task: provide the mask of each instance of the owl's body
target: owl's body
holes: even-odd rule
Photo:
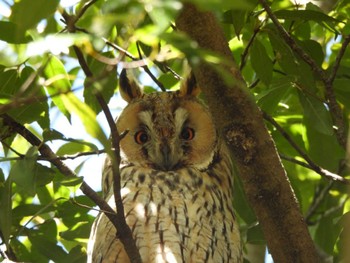
[[[124,93],[124,97],[129,103],[117,121],[117,127],[119,131],[129,130],[121,142],[122,159],[121,178],[121,190],[126,220],[131,230],[143,262],[147,263],[242,262],[239,231],[232,208],[232,168],[227,150],[218,137],[209,112],[194,95],[193,81],[188,81],[179,92],[156,93],[143,95],[135,84],[126,79],[126,75],[122,74],[120,82]],[[100,214],[94,224],[89,243],[88,262],[130,262],[113,226],[104,214]],[[103,190],[110,205],[115,207],[112,186],[111,163],[107,160],[103,178]]]

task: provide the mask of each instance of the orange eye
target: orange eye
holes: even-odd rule
[[[180,135],[181,139],[187,140],[191,140],[193,139],[195,135],[195,131],[191,128],[187,127],[185,127],[182,131]]]
[[[141,130],[137,132],[136,131],[134,138],[136,143],[141,144],[142,144],[146,143],[149,139],[149,137],[145,130]]]

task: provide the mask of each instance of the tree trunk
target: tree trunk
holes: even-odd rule
[[[247,197],[257,216],[265,236],[270,251],[275,262],[318,262],[316,250],[300,211],[299,206],[278,155],[273,141],[266,128],[260,111],[246,86],[236,65],[221,28],[212,13],[198,11],[192,4],[185,4],[176,22],[177,28],[186,33],[194,40],[198,42],[200,48],[213,51],[222,56],[229,62],[225,66],[214,69],[214,65],[209,65],[204,62],[193,70],[199,84],[206,97],[209,107],[217,126],[227,143],[240,174]],[[225,80],[221,77],[225,75]]]

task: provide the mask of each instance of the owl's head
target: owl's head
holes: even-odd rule
[[[143,94],[139,86],[133,79],[129,79],[124,69],[120,76],[120,91],[122,98],[128,102],[117,121],[118,132],[129,131],[121,141],[120,146],[123,159],[130,163],[138,166],[167,171],[180,169],[184,167],[194,167],[201,169],[208,167],[212,161],[216,150],[217,140],[217,136],[212,119],[208,110],[199,100],[196,96],[199,92],[194,76],[190,76],[187,80],[183,82],[179,91],[175,92],[160,92],[148,94]]]

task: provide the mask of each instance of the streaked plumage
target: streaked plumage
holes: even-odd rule
[[[122,195],[126,219],[135,239],[144,263],[167,262],[171,263],[218,262],[242,262],[239,232],[232,206],[232,169],[228,153],[217,134],[209,112],[193,94],[199,93],[193,77],[186,81],[179,92],[165,92],[149,94],[142,94],[135,82],[128,80],[124,70],[120,78],[120,87],[123,98],[129,102],[118,119],[117,126],[119,131],[129,130],[128,134],[121,140],[122,162],[121,169]],[[129,262],[122,245],[118,239],[114,227],[102,213],[96,220],[92,229],[88,250],[89,262]],[[111,165],[107,159],[103,177],[103,190],[110,205],[115,206],[112,190]]]

